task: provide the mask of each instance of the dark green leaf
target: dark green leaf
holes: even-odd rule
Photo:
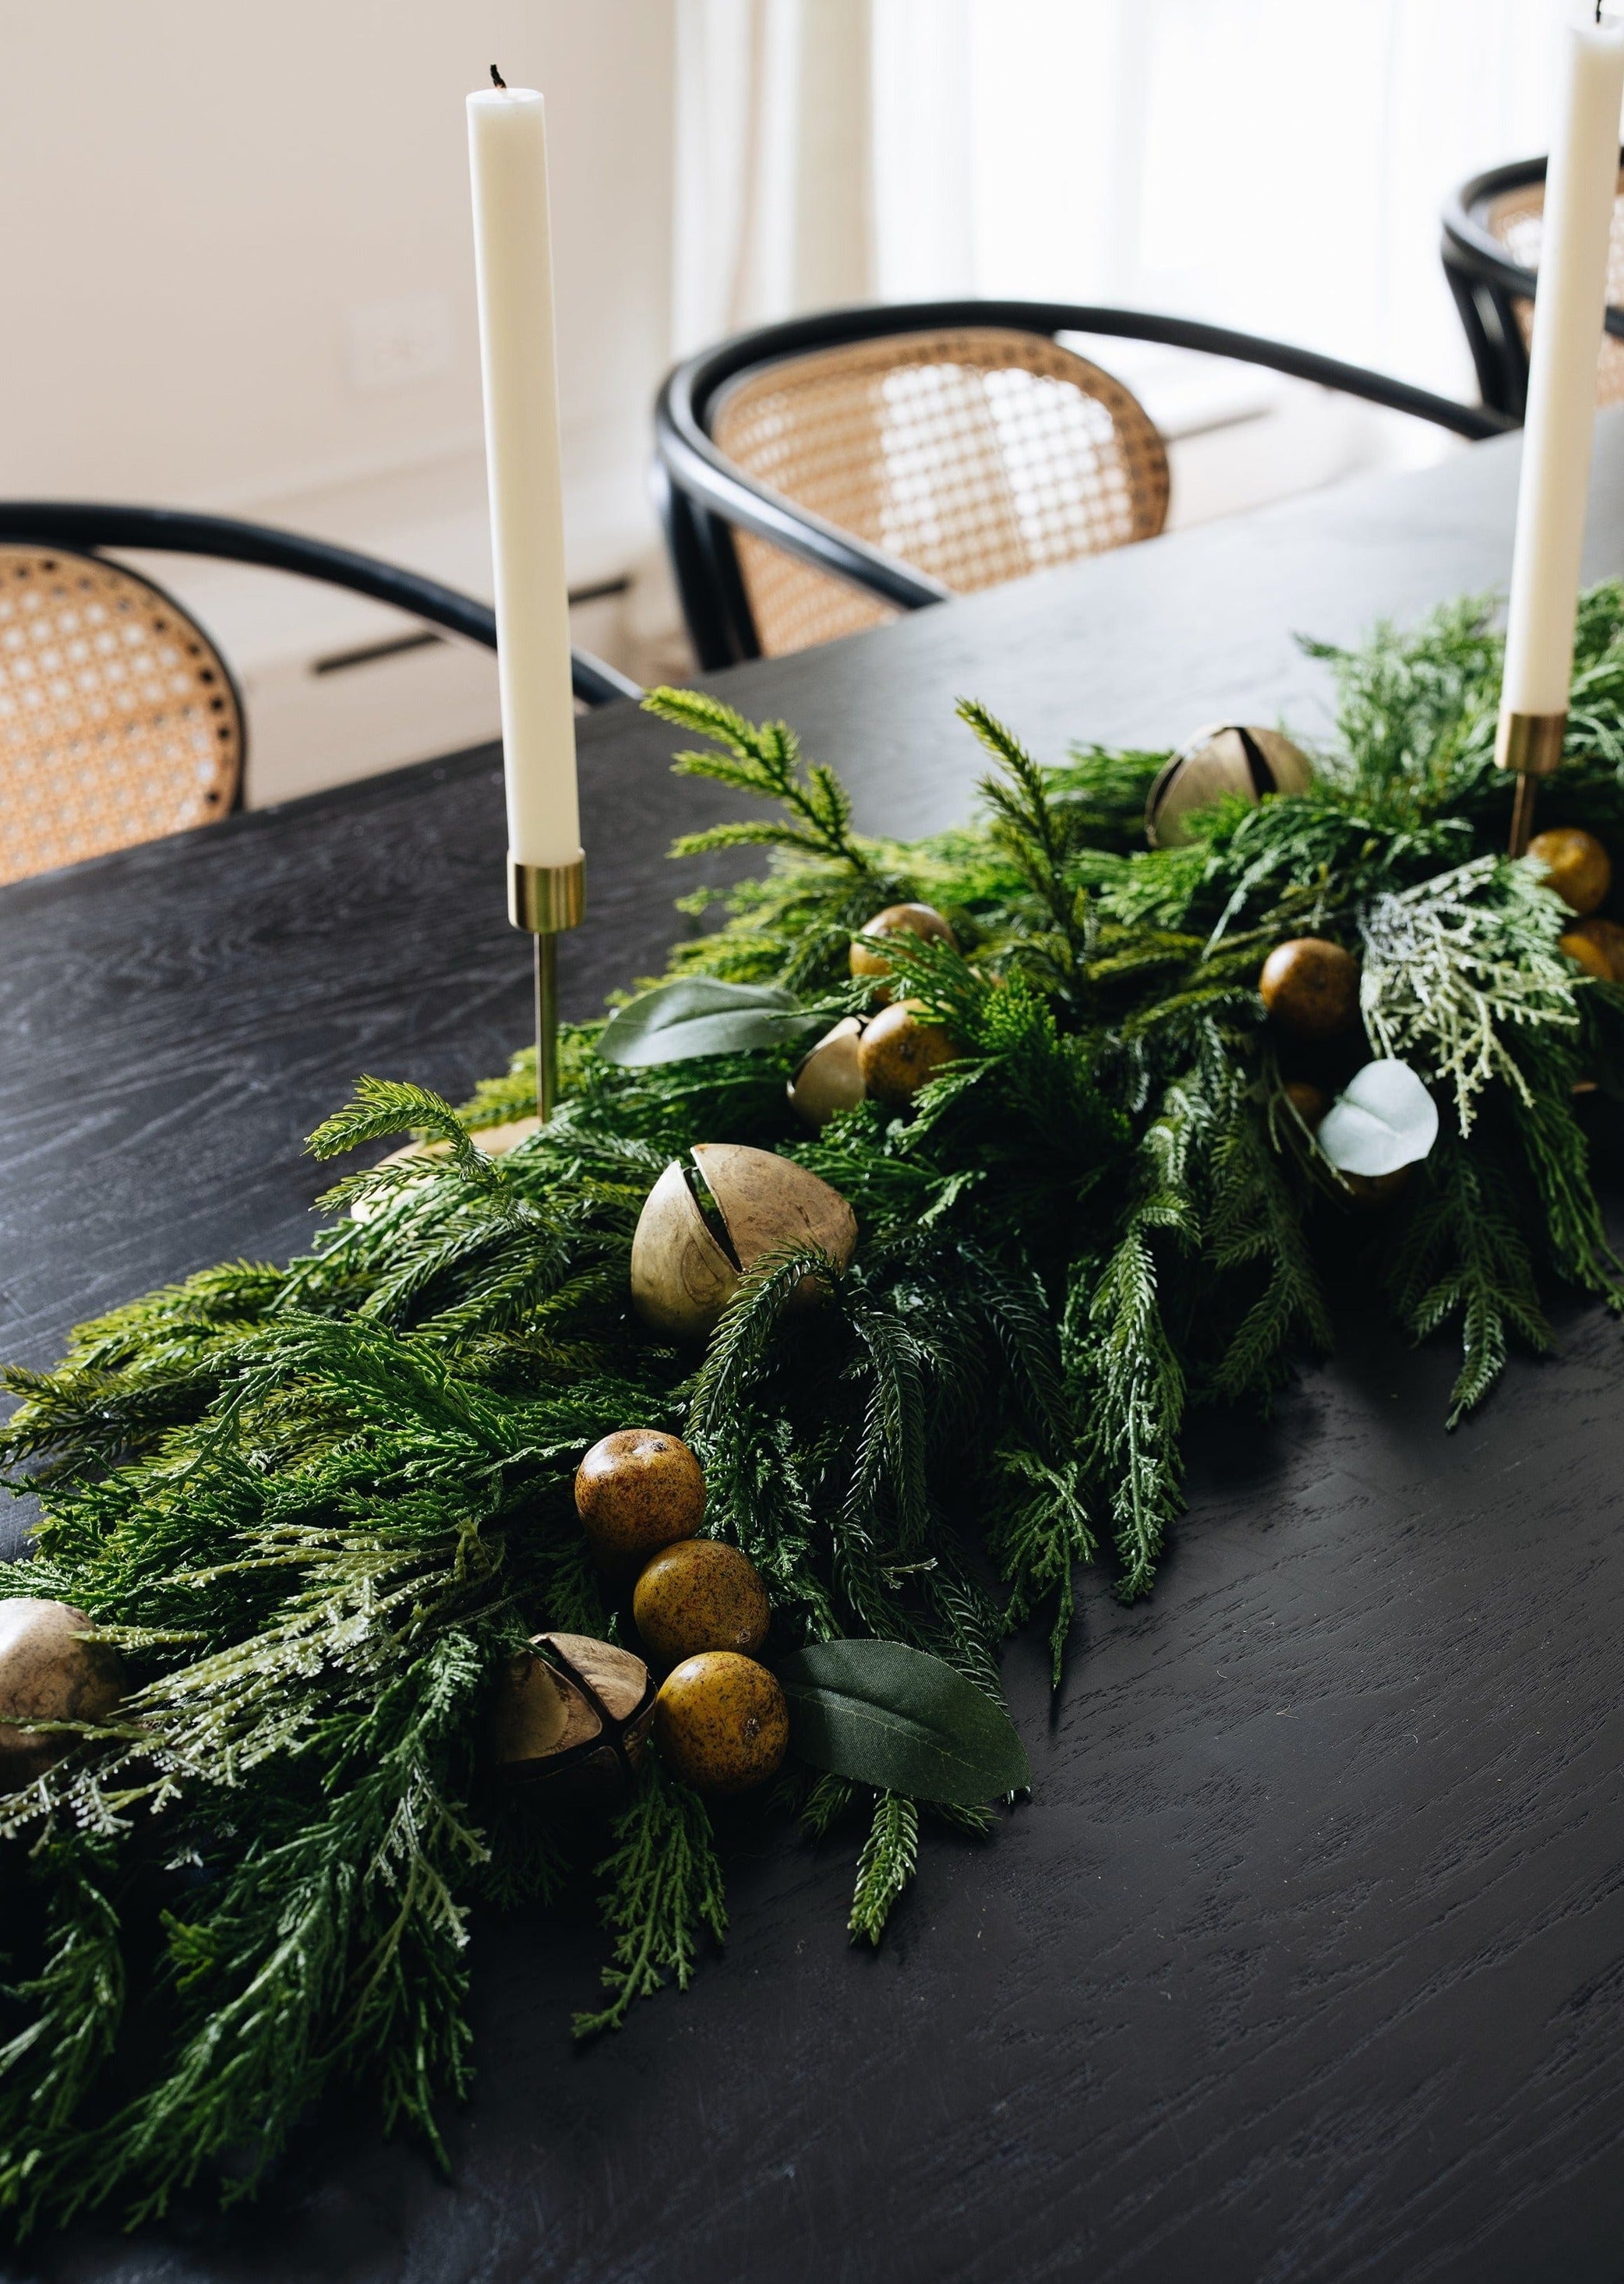
[[[705,976],[683,977],[644,994],[614,1013],[597,1041],[597,1052],[610,1061],[632,1068],[662,1064],[707,1055],[765,1049],[792,1041],[824,1018],[799,1008],[792,993],[775,986],[730,983]]]
[[[816,1645],[783,1661],[777,1670],[789,1702],[792,1749],[816,1767],[909,1796],[971,1807],[1030,1785],[1029,1765],[1019,1736],[1002,1708],[950,1665],[901,1643],[857,1638]]]

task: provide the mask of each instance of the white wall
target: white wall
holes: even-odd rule
[[[5,355],[0,361],[0,493],[176,503],[266,518],[363,545],[489,592],[463,97],[496,61],[510,82],[541,86],[549,101],[570,573],[574,586],[619,574],[654,537],[644,488],[652,399],[670,351],[673,0],[0,0],[0,213],[5,214]],[[397,618],[293,582],[169,564],[151,567],[198,608],[242,672],[251,707],[251,798],[261,801],[494,732],[496,685],[488,657],[451,645],[317,680],[311,660],[399,631]],[[366,703],[372,689],[411,688],[410,706]]]

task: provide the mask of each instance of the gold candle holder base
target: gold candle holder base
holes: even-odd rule
[[[579,924],[584,914],[584,859],[581,856],[566,864],[543,866],[523,863],[509,856],[508,870],[509,916],[512,925],[531,934],[535,947],[535,993],[538,1119],[543,1125],[550,1120],[558,1095],[557,1033],[558,1029],[557,942],[558,933]]]
[[[1498,720],[1495,755],[1496,766],[1517,773],[1518,779],[1510,837],[1510,853],[1514,858],[1525,855],[1531,837],[1539,778],[1554,774],[1560,766],[1566,727],[1566,713],[1542,715],[1503,710]]]

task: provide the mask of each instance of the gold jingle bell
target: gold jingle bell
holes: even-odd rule
[[[1277,731],[1256,726],[1215,725],[1199,731],[1164,767],[1154,780],[1145,806],[1146,839],[1152,849],[1176,848],[1192,840],[1188,819],[1229,795],[1238,795],[1255,805],[1269,794],[1299,794],[1306,790],[1313,776],[1309,759],[1294,742]]]
[[[832,1186],[785,1157],[743,1146],[699,1144],[688,1154],[712,1211],[708,1216],[695,1193],[687,1162],[673,1160],[646,1199],[634,1237],[630,1263],[632,1304],[654,1332],[676,1341],[708,1339],[746,1270],[766,1255],[792,1246],[815,1246],[842,1268],[852,1259],[858,1229],[849,1203]],[[806,1299],[813,1297],[815,1280],[807,1279],[800,1288]]]
[[[77,1741],[70,1730],[33,1729],[34,1723],[106,1723],[117,1707],[124,1688],[121,1662],[110,1646],[87,1639],[96,1622],[78,1607],[57,1600],[25,1596],[0,1600],[0,1793],[30,1783],[68,1752]]]
[[[858,1053],[865,1023],[855,1016],[840,1020],[812,1049],[788,1083],[788,1101],[797,1116],[815,1130],[819,1130],[839,1112],[854,1107],[864,1099],[865,1086]]]
[[[654,1715],[655,1691],[645,1662],[629,1652],[596,1639],[561,1631],[533,1636],[528,1650],[512,1660],[502,1677],[492,1709],[489,1744],[502,1781],[549,1809],[609,1805],[628,1793],[644,1755]]]

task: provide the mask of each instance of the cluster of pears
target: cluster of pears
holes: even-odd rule
[[[1338,1044],[1356,1029],[1360,1020],[1360,966],[1346,948],[1328,939],[1303,936],[1277,944],[1268,956],[1259,977],[1259,991],[1273,1026],[1291,1046],[1305,1052],[1312,1066],[1316,1052],[1326,1050],[1334,1061]],[[1297,1117],[1310,1133],[1316,1132],[1331,1107],[1331,1093],[1315,1080],[1300,1076],[1288,1079],[1283,1090]],[[1411,1169],[1408,1166],[1374,1176],[1342,1171],[1339,1181],[1361,1207],[1378,1206],[1408,1180]]]
[[[1612,886],[1612,864],[1605,848],[1594,835],[1579,828],[1559,827],[1539,833],[1530,841],[1526,854],[1543,867],[1544,885],[1553,890],[1575,915],[1576,924],[1561,935],[1558,947],[1588,974],[1603,981],[1624,982],[1624,925],[1600,916],[1599,908],[1607,900]]]
[[[771,1619],[768,1596],[753,1564],[735,1546],[698,1536],[705,1514],[706,1488],[699,1460],[684,1441],[658,1430],[632,1428],[605,1436],[585,1455],[575,1478],[575,1505],[593,1554],[612,1580],[633,1579],[632,1611],[638,1634],[655,1664],[667,1669],[655,1699],[653,1733],[660,1755],[675,1773],[704,1793],[730,1793],[750,1788],[775,1772],[787,1750],[789,1731],[786,1702],[777,1678],[754,1656],[765,1642]]]
[[[1329,1046],[1355,1030],[1359,1021],[1360,974],[1358,961],[1345,948],[1327,939],[1302,936],[1275,946],[1259,976],[1259,989],[1270,1021],[1287,1043],[1309,1051]],[[1611,892],[1612,867],[1606,849],[1595,836],[1581,829],[1562,826],[1534,835],[1526,853],[1542,866],[1544,880],[1575,916],[1575,923],[1559,937],[1559,947],[1577,966],[1601,980],[1624,982],[1624,925],[1601,917],[1598,910]],[[1296,1114],[1312,1132],[1331,1107],[1327,1090],[1305,1076],[1290,1080],[1284,1089]],[[1345,1175],[1342,1179],[1361,1201],[1377,1200],[1401,1184],[1409,1169],[1371,1177]]]
[[[498,1696],[496,1757],[511,1777],[587,1799],[611,1797],[637,1765],[649,1736],[672,1772],[701,1793],[724,1795],[750,1789],[775,1773],[788,1749],[788,1709],[779,1681],[757,1658],[771,1622],[768,1596],[755,1567],[736,1547],[697,1536],[704,1519],[707,1490],[697,1457],[682,1439],[655,1429],[630,1428],[606,1435],[586,1453],[574,1479],[575,1505],[591,1552],[605,1576],[619,1588],[630,1584],[632,1614],[649,1662],[616,1646],[560,1634],[536,1637],[530,1659],[517,1661]],[[562,1722],[551,1711],[556,1699],[565,1706]],[[665,1672],[656,1687],[649,1666]]]
[[[843,1018],[808,1053],[788,1086],[791,1107],[806,1123],[818,1130],[837,1113],[871,1097],[893,1109],[905,1107],[920,1088],[960,1052],[948,1029],[925,1018],[921,1002],[911,998],[892,1000],[888,980],[894,972],[883,939],[904,934],[958,949],[954,931],[943,914],[925,903],[905,903],[887,907],[871,919],[851,943],[847,962],[853,978],[871,982],[878,1011],[867,1018]]]

